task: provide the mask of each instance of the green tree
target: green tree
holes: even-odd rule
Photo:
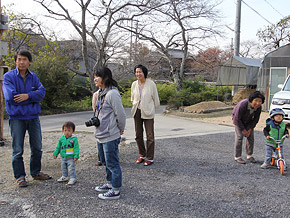
[[[60,49],[56,46],[53,51],[48,45],[46,45],[40,49],[38,55],[33,62],[31,66],[31,71],[36,72],[39,78],[43,85],[46,89],[46,95],[42,102],[42,106],[45,108],[56,108],[63,103],[71,101],[70,94],[72,90],[72,85],[71,74],[68,69],[69,69],[69,56],[62,53]]]

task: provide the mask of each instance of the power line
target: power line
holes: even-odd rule
[[[266,0],[264,0],[268,5],[269,3],[269,6],[273,8],[276,12],[282,16],[283,19],[284,17],[284,15],[282,14],[277,10]]]
[[[270,24],[272,25],[273,24],[269,21],[258,12],[253,8],[247,4],[244,0],[241,0],[243,3],[256,13],[262,18]]]

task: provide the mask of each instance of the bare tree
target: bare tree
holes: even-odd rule
[[[148,9],[145,8],[150,4],[150,0],[127,0],[121,1],[107,0],[109,1],[99,0],[95,1],[89,0],[78,0],[70,1],[71,4],[75,4],[80,10],[80,18],[78,19],[74,12],[66,7],[67,5],[62,0],[33,0],[41,5],[46,9],[49,14],[48,17],[55,19],[69,22],[74,28],[82,40],[82,54],[85,67],[90,79],[91,89],[95,91],[95,86],[92,73],[95,68],[105,65],[109,57],[110,57],[109,52],[114,52],[115,50],[109,45],[114,45],[122,36],[121,31],[117,32],[117,24],[129,20],[131,20],[146,13]],[[97,58],[96,62],[92,64],[89,62],[88,51],[88,43],[91,39],[95,43]]]
[[[289,43],[290,39],[290,16],[287,16],[279,21],[277,24],[273,24],[268,26],[264,29],[260,29],[257,34],[258,38],[265,44],[265,47],[269,46],[273,48],[273,47],[276,48],[280,47],[282,44]]]
[[[128,26],[123,28],[134,33],[142,40],[150,41],[164,56],[167,60],[170,66],[170,75],[172,75],[174,81],[177,85],[177,90],[182,89],[184,72],[186,59],[188,58],[188,53],[189,47],[193,48],[200,47],[205,39],[213,35],[218,33],[214,25],[218,14],[215,8],[218,4],[214,4],[209,0],[204,1],[194,0],[189,0],[185,1],[181,0],[163,0],[158,3],[159,5],[152,9],[150,14],[146,14],[135,21],[138,25],[138,29]],[[179,48],[183,53],[181,62],[177,70],[172,60],[172,56],[169,50]]]
[[[258,42],[251,40],[246,40],[241,43],[240,54],[241,57],[253,58],[260,59],[268,52],[258,44]]]

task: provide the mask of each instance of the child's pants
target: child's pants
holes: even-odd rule
[[[66,177],[70,176],[70,178],[76,178],[75,167],[75,163],[73,158],[62,158],[61,161],[62,176]]]
[[[276,155],[278,155],[278,150],[275,148],[271,146],[267,145],[266,146],[266,155],[265,160],[264,162],[268,164],[270,164],[271,159],[272,157],[272,153],[275,152],[276,152]],[[284,159],[283,150],[283,146],[282,144],[280,145],[282,158]]]

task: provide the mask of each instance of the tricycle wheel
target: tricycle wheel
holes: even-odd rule
[[[282,160],[280,160],[279,163],[280,171],[281,175],[284,175],[285,174],[284,169],[284,164]]]
[[[273,156],[271,159],[270,165],[273,166],[275,165],[275,158]]]

